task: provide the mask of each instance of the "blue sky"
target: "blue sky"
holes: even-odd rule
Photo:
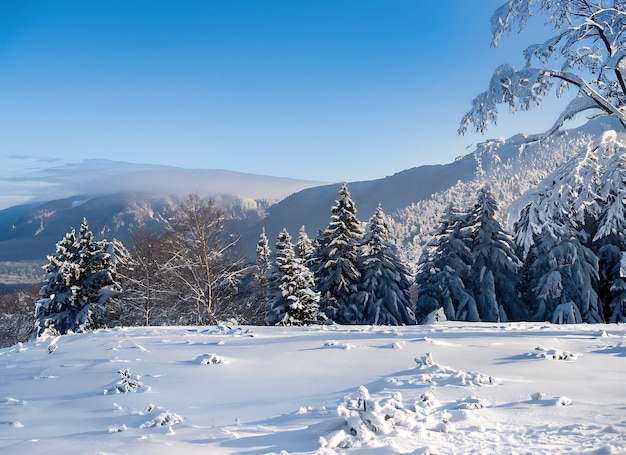
[[[376,179],[422,164],[444,164],[471,150],[471,145],[492,137],[507,137],[518,132],[539,132],[548,128],[556,115],[550,107],[524,115],[503,115],[499,125],[484,136],[473,134],[457,137],[458,122],[475,95],[486,88],[493,69],[500,63],[522,64],[521,49],[532,42],[532,35],[511,35],[496,49],[490,47],[489,17],[504,0],[450,0],[442,3],[417,0],[221,0],[104,0],[5,0],[0,3],[0,154],[2,174],[94,158],[198,168],[220,169],[328,182]]]

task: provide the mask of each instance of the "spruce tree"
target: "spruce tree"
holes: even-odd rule
[[[299,230],[298,239],[296,244],[296,248],[297,254],[303,261],[306,264],[312,256],[314,249],[313,243],[309,237],[305,229],[304,224]]]
[[[314,279],[312,274],[295,254],[291,237],[285,228],[278,237],[276,245],[275,273],[273,274],[275,282],[272,288],[274,292],[267,304],[265,322],[269,325],[308,325],[316,322],[319,308],[319,295],[314,289]]]
[[[426,320],[428,315],[442,307],[447,320],[480,321],[474,297],[468,292],[466,284],[469,277],[473,259],[471,248],[471,233],[468,228],[468,215],[464,213],[457,213],[453,207],[448,207],[440,222],[440,226],[432,239],[426,246],[418,264],[417,272],[415,281],[418,287],[418,297],[415,314],[417,321],[421,323]]]
[[[80,266],[82,271],[81,294],[83,301],[88,302],[88,307],[86,316],[84,330],[91,330],[106,327],[110,317],[109,313],[111,307],[119,297],[121,290],[118,280],[114,260],[110,252],[112,244],[106,240],[95,241],[93,234],[89,229],[87,219],[83,218],[80,233]]]
[[[368,234],[363,243],[361,263],[362,282],[359,293],[355,294],[355,298],[361,300],[365,310],[364,315],[366,324],[383,325],[398,325],[415,324],[415,319],[411,307],[409,289],[411,285],[410,274],[407,268],[401,261],[396,247],[389,241],[388,234],[389,229],[387,219],[382,209],[379,205],[368,225]]]
[[[468,291],[473,295],[481,321],[492,322],[527,319],[529,315],[523,306],[518,296],[516,287],[521,263],[515,252],[514,244],[510,236],[495,218],[497,203],[489,191],[483,188],[479,192],[476,204],[469,217],[472,243],[471,250],[473,260],[468,280]]]
[[[78,313],[82,307],[79,290],[80,271],[78,267],[79,257],[79,245],[73,228],[56,245],[56,254],[48,256],[48,263],[44,268],[46,275],[46,282],[39,292],[39,299],[36,304],[35,313],[35,326],[33,332],[33,338],[55,336],[75,330]]]
[[[83,219],[79,239],[75,235],[75,231],[71,230],[56,246],[56,254],[48,257],[49,263],[43,268],[46,272],[46,283],[41,289],[35,311],[35,326],[33,332],[33,337],[44,337],[76,332],[83,332],[106,326],[108,319],[108,305],[118,297],[121,291],[116,279],[115,265],[108,250],[110,244],[105,240],[98,242],[94,241],[93,235],[88,227],[87,220]]]
[[[271,265],[270,259],[271,253],[267,236],[266,237],[265,228],[262,229],[256,249],[256,268],[254,276],[258,286],[262,288],[266,288],[268,280],[267,275]]]
[[[328,226],[317,239],[317,247],[312,260],[316,283],[316,289],[321,294],[320,307],[321,313],[328,319],[340,324],[360,324],[364,322],[364,308],[355,306],[350,296],[357,291],[361,278],[361,274],[358,268],[359,248],[359,243],[362,237],[362,231],[361,224],[356,215],[356,206],[351,198],[346,182],[341,185],[339,193],[340,197],[331,210],[331,220]]]

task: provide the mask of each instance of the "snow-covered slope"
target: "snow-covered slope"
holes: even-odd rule
[[[428,241],[438,225],[440,217],[450,203],[459,208],[466,208],[473,205],[479,189],[488,185],[500,204],[499,218],[503,224],[512,227],[516,214],[509,216],[508,207],[522,194],[538,184],[552,172],[575,156],[606,129],[617,128],[607,118],[592,120],[581,126],[560,132],[541,142],[537,142],[535,137],[527,134],[519,134],[507,139],[494,139],[478,144],[472,152],[448,164],[435,166],[422,166],[402,171],[379,180],[349,183],[350,193],[356,204],[360,220],[367,221],[380,203],[386,214],[393,218],[392,234],[402,248],[405,260],[411,265],[415,265],[421,253],[422,246]],[[330,210],[338,196],[339,184],[306,189],[286,198],[269,208],[267,217],[261,220],[255,228],[243,235],[242,242],[248,251],[254,251],[254,245],[263,226],[271,243],[282,229],[286,228],[294,236],[303,224],[309,236],[314,237],[320,229],[324,229],[330,220]]]
[[[69,454],[138,453],[163,454],[413,454],[564,454],[623,454],[626,435],[624,380],[626,373],[626,327],[622,325],[476,324],[443,323],[435,325],[394,328],[361,326],[293,328],[269,327],[165,327],[116,329],[31,342],[0,350],[0,453],[9,454],[65,453]]]

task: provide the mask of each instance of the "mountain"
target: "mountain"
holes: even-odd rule
[[[318,182],[248,174],[222,170],[190,169],[102,160],[86,160],[81,162],[29,172],[9,177],[0,177],[0,182],[6,190],[0,198],[0,202],[23,197],[29,202],[0,210],[0,282],[9,283],[20,282],[24,276],[32,280],[40,276],[40,268],[47,254],[54,252],[55,245],[70,228],[79,228],[83,217],[87,218],[94,234],[99,237],[116,238],[128,245],[130,229],[141,225],[155,226],[171,215],[181,199],[192,193],[213,197],[232,214],[228,222],[238,231],[246,228],[262,216],[267,206],[301,189],[322,184]]]
[[[135,192],[186,195],[192,193],[197,193],[202,196],[222,194],[257,200],[264,199],[276,201],[302,189],[322,184],[322,182],[249,174],[224,170],[204,169],[185,169],[169,166],[145,164],[137,164],[99,159],[90,159],[75,163],[67,163],[60,166],[21,172],[17,175],[0,177],[0,187],[3,191],[0,197],[0,209],[16,205],[12,202],[21,197],[26,204],[47,202],[56,199],[61,199],[83,194],[95,196],[126,192]]]
[[[574,157],[605,130],[617,128],[610,119],[600,118],[573,129],[562,131],[542,141],[537,141],[535,136],[520,134],[507,139],[494,139],[478,144],[472,152],[444,165],[415,167],[378,180],[349,183],[349,190],[357,208],[357,214],[361,221],[367,222],[379,204],[392,220],[392,235],[401,247],[404,258],[411,266],[416,264],[424,244],[431,238],[446,207],[451,204],[463,209],[474,204],[477,191],[488,185],[500,204],[499,220],[510,228],[517,217],[517,212],[509,212],[509,206],[520,196],[537,185],[551,173]],[[303,224],[310,237],[316,236],[318,231],[325,228],[330,221],[331,209],[338,197],[339,183],[305,189],[288,197],[269,207],[267,216],[242,237],[242,243],[247,251],[253,251],[262,228],[265,228],[271,246],[284,227],[294,236]]]
[[[265,227],[272,249],[280,231],[285,227],[295,238],[300,227],[304,225],[310,237],[314,236],[330,222],[330,211],[338,196],[339,184],[327,184],[210,170],[186,170],[161,166],[138,165],[100,160],[88,160],[80,165],[52,168],[46,171],[49,183],[54,170],[58,173],[56,190],[78,189],[89,190],[35,206],[13,207],[0,212],[0,219],[6,223],[0,226],[0,262],[30,260],[45,261],[45,255],[52,252],[55,244],[71,227],[78,227],[83,216],[87,217],[95,234],[127,240],[129,228],[145,222],[158,222],[158,217],[168,217],[178,197],[197,191],[200,195],[222,195],[220,202],[236,214],[230,219],[231,224],[241,235],[240,246],[250,259],[254,258],[256,245],[261,229]],[[508,210],[513,202],[575,156],[605,130],[618,128],[605,118],[600,118],[573,129],[560,132],[541,142],[532,136],[520,134],[507,139],[494,139],[478,144],[472,152],[448,164],[415,167],[381,179],[348,183],[361,222],[367,222],[379,204],[392,219],[391,233],[401,250],[404,259],[412,268],[417,262],[422,248],[437,227],[439,218],[450,203],[462,209],[472,205],[479,188],[488,185],[500,204],[499,220],[510,228],[517,217],[518,212]],[[9,225],[10,213],[16,217]]]

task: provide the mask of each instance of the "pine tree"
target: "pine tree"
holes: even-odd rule
[[[79,244],[76,238],[75,232],[72,228],[56,246],[56,254],[48,256],[48,263],[44,268],[46,275],[46,283],[40,290],[35,310],[35,326],[33,332],[33,338],[54,336],[75,330],[78,313],[82,307],[79,294],[79,280],[80,272],[77,265],[79,260]]]
[[[56,254],[48,257],[49,263],[43,268],[46,272],[46,283],[41,289],[35,311],[36,322],[33,332],[33,337],[45,337],[74,332],[82,332],[106,326],[108,318],[107,305],[119,296],[121,289],[116,280],[115,266],[108,250],[110,244],[106,241],[95,242],[92,234],[88,227],[87,220],[83,219],[79,239],[75,235],[75,231],[71,230],[56,246]]]
[[[449,207],[441,219],[439,227],[433,239],[427,245],[419,262],[415,281],[418,287],[418,300],[416,306],[416,319],[420,323],[426,319],[428,315],[442,307],[448,320],[479,321],[479,315],[474,298],[468,291],[466,285],[473,262],[470,232],[468,228],[468,215],[464,213],[457,213],[453,207]]]
[[[354,306],[350,296],[357,291],[362,276],[358,269],[359,243],[362,236],[361,224],[356,215],[356,207],[351,197],[346,183],[344,181],[339,192],[340,197],[331,210],[331,220],[328,226],[317,239],[317,247],[312,259],[317,291],[321,294],[320,307],[321,312],[328,319],[340,324],[360,324],[364,322],[364,308]]]
[[[268,280],[267,275],[271,265],[270,259],[271,253],[268,240],[265,232],[265,228],[262,229],[256,249],[256,262],[255,279],[259,287],[266,288]]]
[[[105,240],[95,242],[93,234],[89,229],[87,221],[84,217],[81,225],[80,236],[80,266],[82,271],[81,296],[84,301],[89,303],[87,311],[89,315],[86,318],[85,330],[91,330],[106,327],[109,319],[109,308],[119,297],[121,290],[118,280],[115,265],[110,250],[113,244]]]
[[[291,237],[285,228],[277,238],[274,280],[274,293],[267,303],[265,320],[267,325],[308,325],[316,322],[319,308],[319,295],[314,289],[314,279],[312,274],[295,255]]]
[[[471,250],[473,260],[468,280],[468,291],[473,295],[481,321],[494,322],[513,320],[523,320],[528,318],[528,313],[523,306],[518,296],[516,287],[521,263],[514,250],[514,243],[509,235],[495,218],[497,203],[489,191],[483,188],[479,192],[477,201],[470,215],[469,220],[472,241]]]
[[[599,292],[604,302],[605,307],[605,318],[607,322],[615,323],[626,322],[626,254],[617,246],[613,244],[607,244],[600,249],[598,254],[599,272]]]
[[[313,253],[314,249],[313,243],[310,238],[309,238],[304,225],[299,229],[298,241],[297,239],[296,247],[297,255],[306,263],[311,257]]]
[[[396,325],[415,324],[415,318],[411,309],[410,295],[409,290],[411,283],[409,271],[400,260],[397,248],[389,241],[388,234],[389,229],[387,219],[382,209],[379,205],[368,225],[368,235],[363,244],[363,254],[360,268],[362,275],[362,282],[359,293],[354,296],[364,303],[357,305],[365,308],[364,316],[366,324],[385,325]]]

